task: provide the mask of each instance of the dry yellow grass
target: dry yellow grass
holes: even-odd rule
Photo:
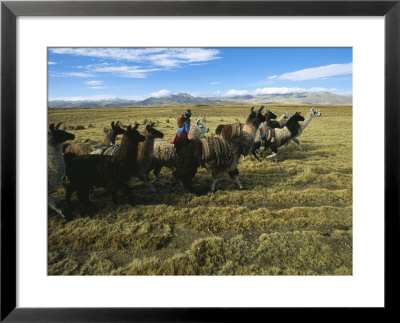
[[[296,144],[291,143],[286,152],[279,151],[279,163],[264,159],[260,163],[250,155],[240,161],[239,169],[246,191],[240,191],[228,177],[217,186],[218,192],[197,196],[180,189],[172,191],[167,187],[162,187],[151,176],[158,193],[153,195],[140,181],[133,188],[137,204],[134,208],[124,203],[115,205],[102,189],[96,189],[90,197],[100,211],[90,216],[75,211],[68,222],[50,210],[48,218],[48,274],[53,275],[352,275],[352,107],[317,107],[323,116],[313,120],[300,137],[303,151],[299,151]],[[176,130],[175,115],[187,108],[192,108],[193,119],[202,118],[213,134],[218,124],[245,121],[250,107],[206,106],[184,107],[128,108],[76,109],[49,109],[48,123],[63,121],[69,126],[84,125],[83,130],[70,130],[79,142],[89,139],[103,141],[103,128],[118,120],[127,125],[136,121],[143,125],[146,120],[156,121],[156,128],[165,133],[164,140],[172,140]],[[311,106],[268,106],[277,116],[286,111],[292,114],[296,111],[308,112]],[[211,186],[211,174],[200,168],[193,184]],[[168,184],[171,170],[163,169],[161,176]],[[64,199],[64,191],[61,187],[55,195],[60,199]],[[77,203],[75,194],[72,202]]]

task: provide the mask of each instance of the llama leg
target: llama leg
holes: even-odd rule
[[[132,206],[136,205],[135,204],[131,188],[130,187],[128,184],[125,183],[121,185],[121,189],[124,193],[127,199],[129,204]]]
[[[58,206],[58,202],[54,197],[49,194],[48,197],[48,203],[49,207],[57,213],[61,215],[64,219],[65,217],[65,216],[62,210]]]
[[[117,195],[116,190],[115,188],[112,188],[108,191],[110,191],[112,198],[113,202],[116,204],[118,203],[118,199]]]
[[[244,189],[244,188],[240,180],[239,172],[238,169],[234,169],[236,170],[229,172],[229,176],[234,180],[235,180],[240,190]]]
[[[156,193],[156,191],[154,187],[151,182],[150,182],[145,174],[141,174],[139,177],[145,184],[150,190],[152,193]]]
[[[215,178],[213,178],[213,181],[211,187],[211,191],[214,192],[216,191],[216,183],[217,183],[219,179]]]
[[[298,145],[299,150],[302,151],[302,146],[301,148],[300,141],[296,138],[292,138],[294,142]]]
[[[285,143],[285,145],[283,149],[283,153],[284,152],[287,150],[289,142],[291,141],[289,139],[289,141]]]
[[[160,184],[160,185],[164,186],[165,184],[162,180],[160,175],[161,167],[155,167],[153,171],[153,173],[156,177]]]
[[[66,184],[65,183],[66,195],[66,201],[69,203],[71,201],[71,197],[72,195],[75,190],[74,186],[70,183]]]
[[[272,152],[273,153],[265,158],[274,158],[275,162],[279,161],[278,160],[277,157],[278,153],[276,148],[271,148]]]
[[[88,187],[81,187],[77,189],[77,193],[79,201],[84,204],[87,205],[91,204],[90,203],[89,198],[89,192],[90,188]]]

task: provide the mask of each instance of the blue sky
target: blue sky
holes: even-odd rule
[[[306,91],[329,92],[348,95],[352,95],[352,48],[75,48],[48,48],[48,100],[58,99],[71,100],[94,100],[110,98],[119,98],[141,100],[151,96],[160,97],[183,92],[202,97],[227,97],[241,95],[297,93]]]

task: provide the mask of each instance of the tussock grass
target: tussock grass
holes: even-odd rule
[[[137,205],[133,207],[123,203],[115,205],[104,189],[95,189],[90,198],[99,210],[93,214],[85,214],[77,205],[77,197],[73,195],[72,202],[76,207],[71,219],[65,220],[49,210],[48,219],[48,275],[352,275],[352,107],[316,107],[324,115],[313,120],[300,137],[303,151],[299,151],[296,144],[290,143],[286,152],[279,150],[279,163],[264,158],[259,162],[249,155],[240,161],[239,170],[246,190],[240,192],[235,184],[228,176],[217,185],[217,192],[197,196],[178,187],[174,191],[168,186],[162,187],[150,176],[158,193],[153,195],[140,180],[132,185]],[[67,126],[83,125],[83,129],[75,132],[75,142],[82,142],[87,139],[102,141],[104,137],[103,129],[109,127],[111,122],[119,120],[124,125],[139,123],[142,130],[146,120],[152,120],[164,134],[164,140],[172,140],[176,131],[175,116],[190,107],[194,120],[203,117],[210,130],[207,136],[214,134],[219,123],[244,122],[250,107],[236,106],[186,106],[182,107],[74,109],[48,109],[48,123],[64,121]],[[311,106],[268,106],[277,116],[287,110],[291,115],[296,111],[308,112]],[[211,186],[211,174],[200,168],[194,180],[194,186]],[[163,169],[160,176],[170,185],[170,169]],[[66,196],[62,186],[55,195],[61,200]]]

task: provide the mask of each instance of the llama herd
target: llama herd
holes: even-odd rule
[[[217,182],[228,174],[237,184],[239,189],[243,189],[238,168],[240,157],[251,153],[259,160],[261,146],[271,150],[272,154],[266,157],[277,161],[278,148],[288,144],[292,139],[301,148],[298,138],[313,118],[322,114],[313,108],[305,117],[298,111],[292,117],[285,113],[279,118],[269,110],[262,114],[263,107],[257,110],[252,107],[245,122],[221,125],[217,127],[215,136],[204,136],[210,129],[198,119],[192,124],[188,136],[180,138],[173,144],[167,141],[157,140],[163,138],[163,133],[154,128],[154,123],[147,124],[140,134],[138,130],[138,124],[123,129],[119,123],[111,122],[111,129],[105,129],[105,138],[102,143],[88,140],[82,143],[65,143],[69,140],[74,140],[75,136],[64,129],[61,124],[50,124],[48,135],[48,203],[50,208],[64,217],[70,212],[71,196],[76,191],[80,203],[84,206],[92,208],[89,197],[92,187],[103,187],[110,193],[114,202],[118,203],[117,192],[121,191],[125,196],[129,204],[134,205],[134,200],[130,184],[132,177],[142,180],[151,192],[156,193],[155,189],[148,177],[151,170],[161,185],[165,185],[159,175],[163,166],[172,169],[172,179],[188,190],[194,192],[191,182],[200,166],[210,171],[212,178],[211,191],[215,192]],[[56,200],[51,194],[62,185],[65,187],[66,195],[65,203]],[[115,144],[115,140],[118,135],[122,135],[121,144]]]

